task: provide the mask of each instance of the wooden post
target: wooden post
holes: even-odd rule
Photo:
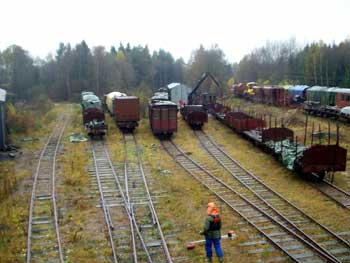
[[[312,128],[311,141],[311,147],[313,145],[313,141],[314,129],[314,121],[312,124]]]
[[[328,145],[330,145],[330,121],[328,121]]]
[[[321,135],[321,126],[319,123],[319,144],[322,144]]]
[[[305,131],[304,129],[304,144],[306,147],[307,135],[308,121],[308,114],[306,114]]]

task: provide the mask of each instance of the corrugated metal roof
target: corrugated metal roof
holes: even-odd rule
[[[178,83],[174,83],[176,82],[172,83],[171,83],[167,85],[168,89],[171,89],[182,84]]]
[[[1,102],[5,102],[6,100],[6,90],[2,89],[0,89],[0,100]]]
[[[314,86],[308,89],[310,91],[324,91],[328,89],[328,87],[322,86]]]
[[[346,94],[350,94],[350,89],[344,88],[335,87],[331,90],[329,91],[333,92]]]

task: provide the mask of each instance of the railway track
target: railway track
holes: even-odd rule
[[[119,262],[137,262],[136,236],[132,218],[128,210],[128,204],[124,195],[119,181],[111,162],[110,158],[103,141],[92,141],[92,151],[94,163],[94,168],[97,181],[98,189],[100,196],[100,205],[103,211],[105,221],[107,227],[108,237],[112,252],[112,260],[114,263]]]
[[[147,248],[147,252],[151,262],[173,262],[163,233],[159,221],[153,202],[149,189],[138,147],[137,141],[134,134],[124,133],[124,190],[126,194],[129,205],[129,208],[139,229],[143,239]]]
[[[27,247],[27,263],[34,262],[58,262],[63,263],[64,260],[59,232],[55,190],[56,158],[58,153],[61,140],[66,126],[69,120],[69,114],[63,114],[59,119],[57,124],[54,130],[50,136],[41,153],[33,180],[33,185],[30,202],[28,226]]]
[[[290,229],[294,229],[298,233],[306,240],[319,248],[341,262],[350,262],[350,242],[335,233],[306,214],[268,186],[253,174],[245,169],[235,160],[224,151],[210,138],[203,131],[194,131],[203,147],[211,156],[238,181],[241,187],[235,188],[242,193],[247,198],[253,201],[261,207],[266,207],[266,209],[271,209],[280,216],[281,221],[287,220],[290,225]],[[242,187],[249,190],[249,193],[245,190],[239,190]]]
[[[346,241],[336,239],[335,244],[326,238],[322,245],[333,244],[337,250],[341,249],[345,250],[341,255],[337,257],[322,247],[321,244],[313,240],[319,233],[320,226],[311,229],[317,233],[310,239],[304,232],[310,225],[304,224],[302,220],[292,222],[288,218],[257,198],[254,199],[238,192],[235,187],[233,187],[211,173],[200,164],[195,161],[185,153],[171,141],[168,141],[163,141],[162,144],[165,149],[174,159],[181,166],[199,182],[213,193],[247,221],[250,225],[254,227],[274,245],[296,262],[349,262],[350,258],[347,258],[348,254],[343,254],[349,252]],[[321,236],[320,239],[327,236]]]
[[[315,187],[321,192],[327,196],[335,202],[342,207],[350,210],[350,193],[345,191],[344,190],[325,180],[324,180],[320,183],[316,182],[312,183],[311,184]]]
[[[163,262],[172,262],[164,237],[161,231],[159,221],[154,209],[153,203],[148,190],[148,186],[143,182],[145,181],[142,164],[138,162],[134,165],[126,156],[125,160],[125,165],[124,174],[117,174],[112,163],[107,149],[103,141],[92,141],[92,148],[94,163],[94,168],[97,179],[98,190],[100,194],[100,205],[103,211],[108,233],[109,242],[112,250],[112,262]],[[130,152],[129,140],[125,139],[125,151]],[[135,161],[139,161],[138,152]],[[130,138],[127,134],[125,138]],[[134,146],[137,147],[136,140]],[[155,240],[155,235],[159,238]]]

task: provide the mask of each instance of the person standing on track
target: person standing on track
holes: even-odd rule
[[[220,245],[221,233],[221,218],[219,214],[219,210],[218,210],[213,202],[209,202],[207,206],[207,215],[208,215],[205,220],[204,229],[200,233],[204,235],[206,241],[205,245],[207,260],[208,263],[212,263],[212,245],[214,245],[215,251],[220,263],[224,262],[223,259],[223,253]]]

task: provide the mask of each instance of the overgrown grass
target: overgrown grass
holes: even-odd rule
[[[87,169],[90,164],[91,151],[90,142],[70,143],[68,138],[70,133],[76,133],[85,134],[82,123],[82,117],[80,107],[75,104],[70,124],[66,130],[64,138],[64,151],[59,159],[60,168],[58,184],[58,206],[60,210],[60,220],[59,224],[60,228],[61,236],[63,240],[62,244],[66,258],[66,262],[109,262],[108,257],[111,252],[104,233],[104,221],[101,209],[96,207],[97,201],[92,197],[90,185],[91,179]]]
[[[293,131],[298,138],[298,142],[304,143],[304,140],[306,116],[302,109],[281,108],[262,104],[251,103],[244,100],[230,97],[228,97],[224,102],[225,104],[235,108],[239,107],[243,111],[257,113],[260,115],[264,114],[267,116],[272,115],[272,123],[274,126],[274,119],[278,118],[278,125],[281,121],[283,119]],[[347,171],[335,173],[335,179],[334,183],[345,190],[350,191],[350,128],[350,124],[339,122],[340,140],[340,145],[348,150],[347,161]],[[328,122],[331,126],[331,133],[335,135],[336,133],[336,121],[321,117],[309,116],[308,121],[308,126],[306,140],[306,145],[311,145],[311,139],[312,125],[314,122],[314,132],[318,132],[319,128],[323,132],[328,132]],[[331,136],[331,143],[336,143],[336,136]],[[319,143],[319,138],[315,137],[314,136],[313,143]],[[328,143],[328,137],[320,141],[324,144]]]
[[[45,140],[33,142],[17,143],[17,139],[23,137],[46,137],[51,133],[55,123],[56,117],[64,108],[60,106],[53,108],[47,112],[35,116],[36,121],[43,124],[41,127],[26,131],[25,133],[19,132],[11,134],[14,142],[21,147],[19,155],[13,160],[0,163],[0,262],[25,262],[27,234],[27,224],[29,207],[32,185],[31,179],[37,164],[36,156],[40,153],[39,149],[44,145]]]
[[[272,256],[271,252],[263,255],[252,255],[248,254],[246,249],[238,245],[239,243],[248,240],[248,233],[241,232],[238,223],[241,219],[230,210],[227,206],[222,203],[174,162],[172,158],[162,149],[160,142],[150,131],[148,120],[142,120],[140,126],[137,130],[137,137],[142,149],[144,163],[150,166],[151,174],[149,179],[152,184],[152,191],[163,191],[167,193],[166,197],[160,199],[156,207],[159,215],[160,221],[166,234],[176,234],[177,244],[170,247],[173,256],[188,256],[188,260],[183,262],[204,262],[205,257],[205,253],[203,245],[197,245],[197,248],[193,250],[187,250],[185,246],[187,242],[197,240],[204,239],[199,233],[202,229],[206,215],[205,210],[206,206],[209,201],[215,201],[222,212],[223,222],[223,234],[229,230],[234,230],[238,236],[234,241],[224,240],[222,244],[227,262],[232,259],[238,262],[253,262],[259,257]],[[198,147],[197,143],[193,136],[192,130],[179,117],[178,133],[174,135],[175,142],[185,148],[187,152],[193,155],[205,156]],[[250,234],[255,233],[252,229]]]
[[[308,214],[336,231],[346,231],[350,229],[350,225],[348,223],[350,219],[350,212],[338,206],[332,201],[310,185],[306,183],[304,179],[287,170],[271,157],[240,137],[231,130],[214,119],[210,119],[208,125],[203,129],[214,138],[216,142],[224,148],[228,153],[239,161],[243,166],[251,171],[271,187],[308,213]],[[197,158],[203,158],[201,154],[194,153]],[[187,149],[186,144],[183,148]]]

